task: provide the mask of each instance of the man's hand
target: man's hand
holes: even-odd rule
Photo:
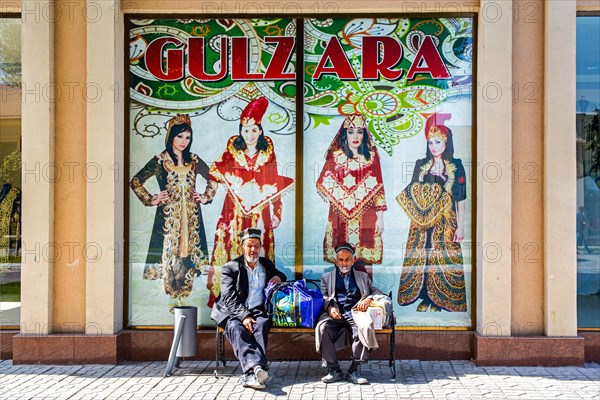
[[[338,309],[332,306],[329,306],[327,310],[330,317],[334,319],[341,319],[341,315]]]
[[[366,298],[360,301],[356,304],[356,307],[359,311],[366,312],[371,302],[371,300],[370,298]]]
[[[252,334],[253,332],[253,324],[257,323],[256,322],[251,316],[247,316],[242,322],[242,323],[247,330]]]
[[[281,283],[281,278],[278,276],[276,275],[270,279],[269,284],[273,284],[273,285]]]

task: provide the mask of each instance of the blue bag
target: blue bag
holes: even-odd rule
[[[267,311],[271,318],[272,326],[279,327],[299,327],[314,328],[322,311],[324,302],[322,293],[315,282],[307,281],[316,286],[316,289],[310,289],[306,287],[307,280],[297,280],[299,281],[285,282],[267,286],[264,291],[265,297],[265,304]]]

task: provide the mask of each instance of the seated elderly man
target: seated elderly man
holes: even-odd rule
[[[261,246],[261,231],[257,229],[246,229],[242,234],[243,255],[223,266],[221,276],[221,291],[212,310],[211,317],[220,327],[224,328],[225,335],[231,344],[235,355],[239,361],[244,375],[242,381],[243,386],[255,389],[264,389],[269,378],[266,353],[270,321],[264,306],[263,290],[268,282],[276,284],[286,279],[285,274],[278,270],[272,261],[263,257],[259,257]]]
[[[356,306],[357,311],[367,311],[373,295],[384,294],[375,287],[367,273],[355,269],[354,247],[347,243],[336,246],[336,264],[333,270],[321,276],[321,288],[324,298],[324,311],[316,328],[317,351],[321,353],[323,364],[329,368],[328,374],[321,379],[324,383],[332,383],[344,378],[337,357],[337,351],[351,343],[352,349],[352,362],[348,372],[351,381],[357,384],[367,384],[368,380],[361,376],[359,369],[360,363],[368,361],[368,351],[360,341],[357,326],[352,317],[351,310]]]

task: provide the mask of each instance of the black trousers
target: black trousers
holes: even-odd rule
[[[366,362],[368,359],[368,351],[360,341],[356,324],[353,320],[343,317],[339,320],[330,319],[326,321],[324,326],[320,349],[323,360],[329,368],[339,368],[339,364],[337,358],[337,352],[334,343],[347,333],[347,330],[351,330],[352,336],[352,362]]]
[[[266,353],[270,324],[270,320],[264,310],[255,308],[251,310],[252,315],[256,322],[253,327],[252,335],[237,318],[229,318],[226,322],[224,330],[225,334],[233,349],[235,357],[239,360],[243,372],[248,373],[252,372],[255,366],[260,366],[267,371],[268,363]]]

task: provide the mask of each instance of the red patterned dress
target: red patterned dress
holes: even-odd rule
[[[213,163],[209,171],[209,178],[211,188],[206,194],[210,201],[214,195],[218,183],[226,187],[227,193],[216,228],[207,286],[210,292],[208,304],[211,308],[220,292],[221,267],[229,261],[242,255],[241,240],[238,234],[245,229],[253,227],[263,230],[262,256],[275,260],[274,239],[271,216],[272,214],[281,220],[282,210],[281,196],[293,188],[293,179],[278,175],[277,163],[272,140],[265,136],[267,143],[267,149],[249,157],[241,150],[234,148],[234,141],[237,136],[233,136],[228,141],[226,149],[218,160]]]
[[[367,264],[382,264],[383,246],[381,234],[376,232],[375,228],[378,212],[387,210],[379,157],[375,146],[371,146],[371,156],[369,161],[361,154],[353,158],[349,158],[342,149],[328,151],[325,165],[317,181],[317,191],[330,204],[328,218],[323,246],[324,259],[328,262],[335,263],[336,255],[334,249],[336,245],[347,242],[353,245],[356,249],[355,256]]]

